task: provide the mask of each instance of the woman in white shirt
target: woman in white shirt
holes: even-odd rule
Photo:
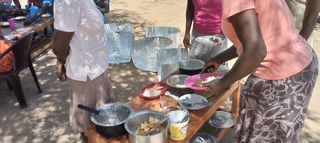
[[[67,76],[71,79],[70,96],[70,123],[74,133],[80,133],[85,142],[87,142],[86,131],[91,122],[89,117],[90,113],[77,108],[78,103],[93,108],[95,108],[106,103],[113,102],[115,101],[115,97],[112,88],[111,84],[106,71],[108,67],[108,55],[107,42],[104,27],[103,15],[97,8],[93,0],[55,0],[54,11],[55,15],[54,16],[55,21],[54,24],[55,31],[53,37],[53,51],[57,57],[57,81],[65,81]]]

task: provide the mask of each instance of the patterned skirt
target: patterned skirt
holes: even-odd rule
[[[294,75],[283,79],[275,80],[268,80],[257,77],[253,75],[250,75],[245,84],[241,93],[239,111],[239,115],[236,128],[234,143],[298,143],[300,135],[307,112],[308,105],[318,76],[318,60],[314,51],[313,54],[313,60],[305,69]]]

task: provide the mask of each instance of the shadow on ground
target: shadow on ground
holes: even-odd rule
[[[28,109],[21,109],[14,95],[13,91],[9,90],[5,82],[1,81],[0,85],[0,142],[10,143],[39,142],[69,142],[80,142],[80,139],[78,135],[72,134],[71,128],[69,126],[69,87],[70,81],[60,82],[56,81],[55,64],[56,60],[55,57],[50,50],[46,55],[33,63],[42,89],[44,92],[39,94],[30,72],[28,69],[24,70],[20,75],[22,86],[28,106]],[[139,94],[140,90],[146,85],[152,82],[156,76],[155,73],[138,70],[130,63],[126,64],[118,64],[110,65],[108,69],[108,74],[113,86],[117,101],[125,103]]]

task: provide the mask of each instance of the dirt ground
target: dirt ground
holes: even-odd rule
[[[55,55],[50,51],[33,62],[43,93],[39,94],[29,70],[24,70],[20,75],[23,90],[28,104],[28,108],[21,110],[13,92],[9,90],[6,84],[0,80],[0,143],[7,143],[81,143],[80,136],[73,134],[69,125],[69,87],[70,81],[60,82],[56,81],[55,68]],[[107,23],[116,22],[125,22],[132,23],[135,28],[135,36],[136,40],[145,37],[145,28],[149,26],[167,26],[176,27],[181,30],[180,42],[179,46],[182,47],[182,41],[185,29],[185,12],[187,0],[112,0],[110,7],[110,13],[105,15]],[[125,64],[109,64],[108,73],[116,95],[116,100],[120,102],[126,102],[138,95],[140,90],[146,85],[152,82],[156,76],[156,73],[143,71],[138,69],[131,63]],[[309,105],[309,110],[301,136],[300,143],[320,143],[320,127],[319,129],[320,114],[318,101],[320,101],[320,82],[318,82]],[[320,29],[318,24],[315,33],[314,50],[320,55]],[[219,143],[231,143],[233,138],[234,129],[230,129]],[[214,134],[218,131],[217,130],[205,123],[199,131]],[[26,0],[21,0],[22,5],[25,5]],[[233,65],[234,61],[232,61],[228,64]]]

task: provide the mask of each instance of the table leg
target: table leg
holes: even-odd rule
[[[219,129],[219,130],[215,137],[217,139],[218,143],[222,138],[229,128],[223,128]]]
[[[44,29],[44,35],[47,36],[49,35],[47,35],[48,31],[48,28],[46,26]]]
[[[240,96],[241,87],[241,83],[242,82],[238,81],[238,87],[233,93],[233,97],[231,110],[231,114],[235,116],[236,120],[233,127],[232,128],[236,125],[237,117],[238,108],[239,104]]]

